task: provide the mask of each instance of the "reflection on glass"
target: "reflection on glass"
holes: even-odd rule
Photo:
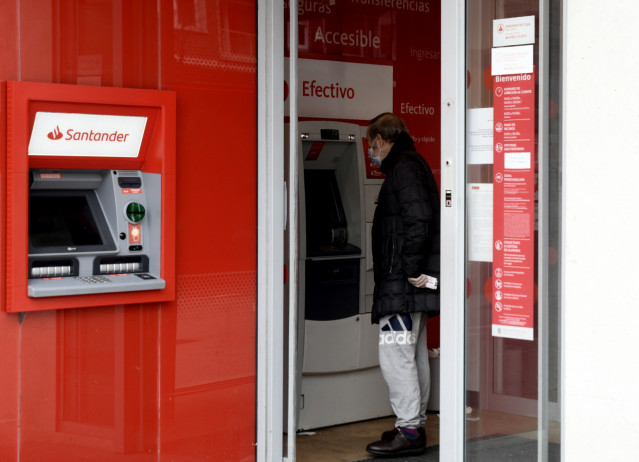
[[[20,79],[79,85],[160,89],[175,89],[179,96],[180,128],[186,135],[177,139],[177,148],[181,153],[179,182],[185,181],[176,205],[183,217],[198,217],[178,234],[181,258],[176,269],[178,284],[175,302],[28,313],[20,318],[19,339],[20,355],[16,354],[19,378],[6,389],[19,390],[19,430],[11,433],[19,460],[157,461],[160,456],[164,460],[250,460],[254,457],[255,395],[256,250],[255,245],[255,136],[251,130],[238,137],[239,127],[255,127],[256,48],[256,3],[249,0],[132,2],[117,0],[60,0],[20,6],[18,43]],[[229,181],[241,192],[232,202],[216,201],[213,215],[200,198],[214,196],[221,190],[228,192]],[[226,134],[216,146],[223,152],[233,143],[232,160],[201,154],[210,150],[210,135],[216,130]],[[225,177],[228,182],[192,181],[204,172],[220,172],[228,160],[238,174]],[[134,206],[128,211],[133,222],[139,220],[144,211]],[[233,217],[220,227],[218,216]]]

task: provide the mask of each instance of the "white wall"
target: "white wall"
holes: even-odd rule
[[[622,0],[608,3],[594,0],[566,0],[565,24],[565,94],[563,119],[565,124],[565,192],[564,304],[565,314],[563,462],[639,460],[639,136],[639,4],[634,0]]]

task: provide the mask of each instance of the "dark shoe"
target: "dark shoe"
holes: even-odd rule
[[[396,428],[391,429],[393,430],[386,431],[382,433],[381,438],[382,441],[386,441],[394,439],[395,436],[399,430]],[[419,427],[418,430],[420,434],[420,436],[423,435],[425,439],[425,432],[423,428],[424,427]]]
[[[417,437],[413,438],[410,438],[401,431],[397,430],[394,437],[389,440],[381,440],[370,444],[366,447],[366,451],[377,456],[402,456],[422,454],[425,450],[426,442],[425,434],[422,429]],[[393,431],[383,432],[389,434]]]
[[[391,429],[393,430],[386,431],[382,433],[381,438],[382,441],[389,441],[394,439],[399,430],[396,428]]]

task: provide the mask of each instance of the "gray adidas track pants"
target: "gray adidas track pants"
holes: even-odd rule
[[[381,371],[389,389],[391,404],[397,418],[396,427],[418,428],[425,423],[427,406],[430,390],[430,372],[425,325],[427,317],[426,313],[412,313],[381,317],[379,325],[379,359]]]

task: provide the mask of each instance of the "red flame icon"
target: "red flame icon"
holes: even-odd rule
[[[48,138],[52,140],[57,140],[61,139],[63,135],[59,128],[59,126],[56,126],[55,130],[51,132],[48,133]]]

